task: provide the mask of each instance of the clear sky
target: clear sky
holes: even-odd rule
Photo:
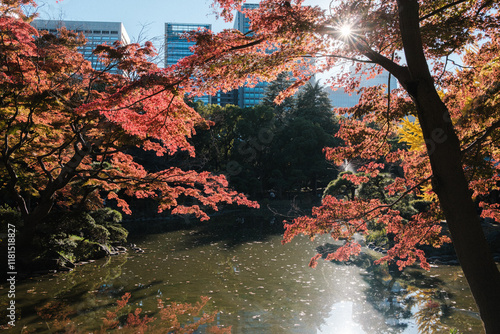
[[[130,37],[132,42],[150,40],[162,40],[164,32],[164,23],[168,22],[181,23],[207,23],[212,24],[212,30],[218,32],[226,28],[232,28],[234,24],[225,22],[221,19],[217,20],[211,7],[212,0],[63,0],[58,2],[54,0],[40,0],[38,9],[39,17],[43,19],[122,22]],[[307,4],[328,3],[330,0],[308,0]],[[249,3],[257,3],[259,0],[250,0]]]

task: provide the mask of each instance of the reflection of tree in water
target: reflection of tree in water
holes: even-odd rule
[[[414,299],[415,303],[418,307],[418,311],[414,314],[414,318],[418,326],[419,332],[432,334],[440,332],[446,328],[441,322],[441,318],[443,314],[440,303],[435,300],[436,292],[434,289],[423,290],[416,288],[410,288],[407,297]]]
[[[70,318],[81,315],[88,321],[94,321],[87,315],[97,312],[103,312],[108,305],[116,300],[116,297],[123,294],[123,287],[114,288],[108,283],[105,287],[106,282],[111,282],[122,275],[122,268],[128,260],[126,255],[121,256],[109,257],[102,261],[98,261],[78,267],[73,271],[55,275],[47,280],[23,282],[19,287],[19,303],[22,307],[22,321],[28,323],[38,318],[37,309],[45,305],[49,308],[55,308],[55,313],[59,313],[59,308],[63,307]],[[23,295],[24,286],[27,286],[27,292],[26,296]]]
[[[354,265],[365,269],[366,273],[361,274],[368,287],[365,292],[366,298],[373,308],[383,315],[388,330],[392,333],[401,333],[408,327],[408,323],[412,320],[416,323],[419,333],[426,334],[440,333],[447,330],[446,326],[441,323],[441,319],[447,312],[445,300],[448,297],[441,287],[445,284],[440,280],[436,278],[428,278],[422,281],[422,276],[417,272],[401,272],[393,265],[374,265],[373,263],[376,258],[366,253],[362,253],[345,264]],[[337,249],[339,245],[326,244],[316,249],[325,257]],[[373,324],[360,317],[359,323],[367,333],[373,332]],[[384,333],[385,330],[378,328],[378,333]],[[356,312],[361,315],[366,312]]]
[[[68,272],[62,279],[66,282],[57,293],[53,296],[56,299],[65,299],[70,300],[74,303],[89,299],[88,293],[99,294],[107,293],[111,297],[115,298],[123,294],[123,287],[113,288],[111,284],[107,284],[102,282],[111,282],[122,275],[122,267],[127,263],[127,256],[123,255],[114,257],[107,257],[104,263],[99,262],[94,265],[85,265],[72,272]]]

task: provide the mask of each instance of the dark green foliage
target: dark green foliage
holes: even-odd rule
[[[49,244],[51,249],[61,254],[67,254],[65,255],[73,254],[74,250],[76,249],[78,245],[77,241],[73,238],[68,237],[65,235],[53,235],[51,239]]]
[[[296,96],[286,97],[283,102],[278,105],[274,102],[276,97],[283,91],[292,85],[293,83],[291,76],[288,73],[284,72],[277,76],[276,80],[270,83],[266,88],[265,94],[261,104],[265,106],[272,107],[276,116],[276,119],[281,123],[285,122],[296,109]]]
[[[280,184],[283,188],[278,191],[295,191],[307,188],[316,192],[317,188],[323,186],[336,175],[336,170],[326,161],[323,151],[323,147],[335,147],[341,144],[340,139],[333,137],[339,128],[338,119],[334,116],[328,95],[318,83],[313,84],[309,83],[299,91],[295,98],[295,105],[288,112],[282,126],[278,130],[271,144],[271,150],[273,154],[268,158],[272,166],[271,173],[276,169],[280,171],[282,176],[281,181],[276,178],[277,173],[272,174],[274,184]]]
[[[110,235],[109,236],[110,243],[114,244],[115,243],[122,244],[126,242],[128,234],[128,232],[125,228],[120,225],[116,224],[117,225],[109,225],[105,227],[108,231]]]
[[[53,211],[39,227],[34,242],[35,247],[41,250],[54,251],[69,258],[73,261],[80,261],[105,256],[109,251],[109,245],[125,243],[129,232],[121,226],[122,215],[119,212],[110,208],[103,208],[89,213],[80,211],[70,212],[59,212]],[[0,222],[16,216],[16,212],[11,209],[0,211]]]
[[[98,210],[90,212],[89,214],[94,220],[96,225],[102,227],[107,230],[107,235],[105,243],[122,243],[126,242],[128,234],[127,230],[121,226],[122,217],[121,213],[117,211],[110,208],[103,208]]]
[[[332,109],[332,105],[329,97],[325,90],[319,85],[319,81],[313,84],[309,82],[305,86],[304,88],[299,91],[297,98],[295,112],[297,116],[302,117],[316,124],[320,124],[326,132],[338,131],[338,125],[336,122],[332,122],[333,118]]]
[[[336,179],[331,181],[326,188],[323,194],[323,197],[330,195],[330,196],[334,196],[338,198],[354,199],[355,195],[355,192],[357,188],[352,182],[342,177],[346,174],[354,174],[350,171],[346,171],[340,173]]]
[[[125,242],[128,233],[121,225],[121,214],[115,210],[108,208],[103,208],[89,213],[83,212],[73,212],[64,214],[57,217],[52,217],[48,224],[53,230],[63,234],[70,235],[75,235],[89,241],[105,244],[120,242]]]
[[[238,135],[236,129],[237,124],[242,117],[242,109],[236,106],[229,105],[224,107],[217,105],[207,105],[199,104],[195,106],[197,111],[206,119],[212,121],[213,125],[208,129],[197,129],[197,134],[192,138],[193,143],[196,148],[196,158],[199,163],[204,169],[212,171],[225,173],[232,170],[231,165],[227,166],[228,162],[230,162],[232,153],[235,149],[236,142]]]
[[[429,210],[430,206],[431,203],[427,201],[423,200],[412,200],[411,202],[410,200],[410,205],[415,208],[418,212],[425,212]]]
[[[358,193],[359,197],[368,199],[373,198],[378,199],[386,203],[387,203],[388,197],[384,188],[388,185],[393,182],[393,178],[391,175],[384,173],[379,173],[375,178],[370,178],[369,182],[365,183],[361,185]]]
[[[0,230],[4,233],[8,232],[7,231],[7,225],[10,224],[14,225],[18,228],[20,226],[22,221],[21,216],[21,214],[15,209],[5,204],[5,205],[0,206]]]
[[[215,123],[208,129],[199,129],[193,139],[199,163],[205,170],[225,174],[230,180],[230,185],[239,191],[253,196],[262,197],[273,191],[278,197],[305,189],[314,190],[325,185],[336,175],[336,171],[325,159],[323,148],[337,146],[342,142],[334,136],[339,127],[337,119],[333,114],[328,96],[318,84],[308,84],[295,96],[287,98],[282,104],[276,105],[273,100],[283,90],[290,86],[293,82],[288,80],[286,74],[281,74],[277,80],[269,85],[261,105],[242,109],[236,106],[194,105],[198,112],[205,118]]]
[[[389,244],[389,240],[387,234],[387,232],[383,228],[381,229],[372,229],[366,237],[366,242],[371,243],[379,247],[383,247],[388,245]]]
[[[86,240],[80,240],[76,242],[76,246],[73,250],[73,254],[76,261],[80,261],[88,259],[94,259],[103,257],[108,254],[109,250],[106,246],[100,243]]]

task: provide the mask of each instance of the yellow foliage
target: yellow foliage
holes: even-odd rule
[[[432,186],[429,182],[429,184],[423,185],[421,188],[422,194],[418,196],[426,201],[431,202],[437,201],[438,199],[436,193],[432,190]]]
[[[404,142],[410,146],[410,151],[421,151],[425,143],[420,127],[418,120],[416,118],[413,122],[406,118],[402,122],[401,126],[398,131],[400,136],[399,142]]]
[[[421,151],[424,147],[425,143],[418,119],[411,121],[406,118],[402,120],[401,126],[398,131],[400,137],[399,142],[404,142],[410,146],[410,151]],[[437,196],[432,190],[432,184],[428,184],[421,187],[422,195],[418,196],[427,201],[432,202],[437,200]]]

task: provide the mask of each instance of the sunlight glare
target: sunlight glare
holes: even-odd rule
[[[352,33],[352,29],[350,25],[344,25],[340,27],[340,33],[343,37],[347,37],[351,35]]]

